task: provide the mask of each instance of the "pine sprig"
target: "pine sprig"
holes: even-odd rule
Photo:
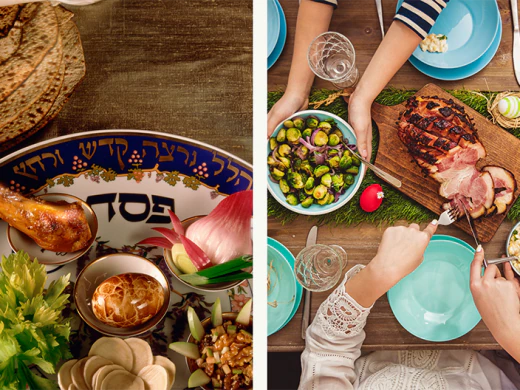
[[[377,224],[387,223],[391,224],[401,220],[418,223],[429,221],[434,218],[435,214],[384,182],[368,170],[358,192],[346,205],[332,213],[310,218],[318,223],[342,225],[348,226],[366,222]],[[494,92],[476,92],[465,90],[454,90],[448,92],[486,117],[490,118],[487,108],[487,100],[493,96]],[[364,189],[374,183],[380,184],[385,194],[385,199],[382,207],[372,213],[366,213],[359,207],[359,199]],[[402,90],[394,88],[389,88],[382,91],[376,99],[377,103],[390,106],[401,103],[414,94],[416,90]],[[272,196],[268,193],[268,215],[276,218],[283,224],[293,221],[298,215],[279,204]],[[322,105],[319,109],[337,115],[348,121],[348,106],[341,97],[328,106]],[[323,89],[313,90],[309,98],[309,102],[325,100],[334,91]],[[507,216],[510,221],[518,221],[520,217],[520,202],[516,202],[511,208]],[[283,95],[283,91],[268,92],[268,111]],[[377,150],[379,140],[378,131],[374,127],[373,132],[373,158]],[[520,139],[520,129],[506,129],[513,135]]]

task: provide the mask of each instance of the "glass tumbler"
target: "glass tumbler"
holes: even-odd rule
[[[358,71],[355,65],[355,50],[350,40],[341,34],[334,32],[325,32],[316,37],[310,45],[308,51],[308,62],[310,67],[315,74],[322,79],[332,82],[336,88],[345,88],[353,86],[358,82]]]
[[[343,275],[342,271],[347,263],[347,255],[345,251],[342,247],[335,245],[328,245],[316,244],[305,248],[298,254],[295,260],[295,275],[297,280],[305,289],[317,292],[329,290],[334,287]]]

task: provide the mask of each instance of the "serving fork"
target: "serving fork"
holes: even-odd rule
[[[449,225],[456,221],[459,213],[455,208],[451,208],[446,210],[439,216],[438,223],[440,225]]]

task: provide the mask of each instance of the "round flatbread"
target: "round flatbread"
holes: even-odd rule
[[[95,373],[101,368],[105,366],[112,365],[111,361],[100,356],[94,355],[89,358],[86,362],[84,368],[84,376],[85,382],[89,390],[93,389],[92,381]]]
[[[72,368],[77,361],[77,359],[72,359],[67,361],[60,367],[60,368],[58,372],[58,383],[61,390],[68,390],[69,386],[72,384],[71,371]]]
[[[87,357],[77,361],[72,367],[71,370],[71,376],[72,382],[76,388],[83,390],[88,388],[87,387],[87,386],[84,379],[84,368],[85,364],[88,359],[88,357]]]
[[[144,382],[141,378],[134,375],[128,372],[120,370],[116,370],[107,375],[104,379],[99,390],[119,390],[123,389],[128,390],[145,390]]]
[[[89,352],[89,356],[97,355],[103,357],[124,368],[128,371],[131,371],[133,364],[133,356],[131,348],[121,339],[114,337],[102,337],[93,344]]]
[[[126,371],[124,368],[118,365],[109,365],[101,368],[94,374],[92,385],[94,390],[99,390],[101,386],[101,384],[106,376],[113,371],[117,370]]]
[[[141,339],[137,338],[129,338],[124,340],[129,346],[131,348],[134,360],[131,372],[135,375],[138,375],[141,370],[146,366],[153,364],[153,354],[151,348],[147,342]]]
[[[159,355],[154,357],[154,364],[162,366],[166,371],[168,375],[168,384],[167,389],[170,390],[172,387],[175,381],[176,371],[176,366],[169,358],[162,356]]]
[[[145,385],[145,390],[167,390],[168,380],[168,375],[166,370],[164,367],[157,365],[148,365],[141,370],[138,375],[143,381]]]

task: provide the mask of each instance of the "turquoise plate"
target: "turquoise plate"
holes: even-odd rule
[[[299,214],[308,215],[320,215],[329,213],[343,206],[355,195],[359,188],[365,175],[366,167],[364,163],[361,163],[358,175],[355,176],[354,182],[339,198],[336,202],[326,205],[313,204],[309,207],[305,208],[300,204],[294,206],[289,204],[281,190],[279,184],[271,180],[269,171],[267,172],[268,178],[268,189],[273,197],[283,206],[290,210]],[[312,115],[316,116],[321,121],[332,119],[336,122],[338,127],[342,132],[345,138],[349,139],[349,144],[357,144],[356,137],[351,126],[341,118],[333,114],[324,111],[316,110],[305,110],[293,114],[289,119],[298,116],[306,117]],[[272,136],[276,137],[277,133],[284,126],[282,121],[276,128]],[[268,155],[272,152],[267,141],[267,151]]]
[[[413,57],[425,64],[437,68],[457,68],[468,65],[478,59],[489,49],[496,35],[500,19],[500,15],[496,0],[451,0],[439,16],[430,33],[447,35],[448,41],[448,51],[444,53],[437,53],[423,52],[418,46],[413,53]],[[397,8],[401,7],[402,0],[399,0]]]
[[[277,61],[281,54],[283,50],[285,43],[287,35],[287,26],[286,22],[285,15],[281,6],[278,1],[279,0],[274,0],[277,6],[279,15],[280,23],[280,31],[276,45],[272,52],[268,57],[268,69]]]
[[[298,308],[301,299],[302,289],[297,282],[295,278],[293,269],[294,265],[294,258],[286,248],[280,243],[273,239],[268,237],[268,273],[271,283],[268,293],[268,336],[274,334],[286,325],[290,320]],[[297,292],[299,286],[299,295]],[[292,261],[292,266],[289,262]]]
[[[288,262],[292,269],[294,270],[295,259],[291,252],[282,244],[274,239],[268,237],[268,245],[272,247],[278,251]],[[297,282],[296,285],[296,294],[295,303],[290,315],[286,321],[283,325],[282,328],[293,318],[299,307],[301,300],[302,296],[303,288],[301,284]]]
[[[268,56],[271,54],[275,47],[279,37],[280,31],[280,17],[277,5],[275,0],[268,0],[268,23],[267,27],[268,37],[267,44],[268,42]]]
[[[448,341],[463,336],[476,326],[481,317],[475,305],[469,288],[470,280],[470,267],[474,254],[474,249],[462,240],[449,236],[435,234],[426,250],[423,262],[416,270],[402,280],[388,292],[388,299],[392,310],[399,323],[408,331],[415,336],[428,341],[439,342]]]
[[[417,69],[428,76],[436,79],[450,81],[460,80],[474,75],[486,67],[495,55],[500,45],[502,32],[502,23],[500,20],[499,29],[495,38],[492,44],[486,53],[474,62],[466,66],[453,69],[441,69],[429,66],[412,57],[409,58],[410,63]]]

